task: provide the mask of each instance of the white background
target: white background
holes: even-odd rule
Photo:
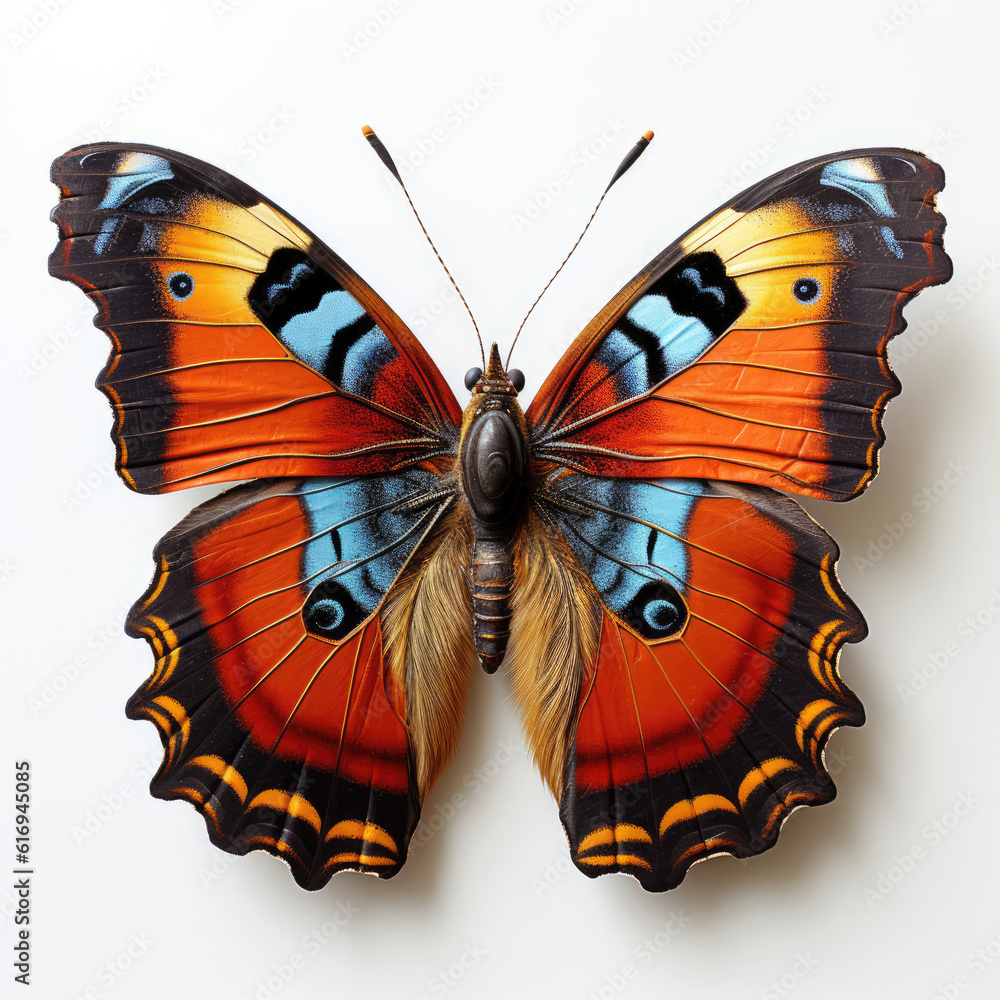
[[[339,2],[7,0],[0,21],[5,117],[0,254],[3,294],[0,550],[3,623],[0,770],[0,871],[13,866],[13,761],[29,757],[34,772],[34,993],[12,984],[10,892],[0,887],[0,994],[52,998],[490,997],[911,998],[997,996],[1000,955],[997,768],[998,524],[997,35],[1000,17],[988,2],[717,0],[684,3],[515,0],[493,5],[427,0]],[[571,867],[555,804],[526,760],[502,675],[475,677],[462,749],[425,805],[423,842],[391,883],[347,873],[310,895],[270,856],[233,859],[209,845],[202,820],[187,804],[153,801],[145,787],[161,753],[153,727],[124,720],[123,703],[151,669],[146,647],[121,636],[122,614],[149,582],[153,543],[211,490],[147,498],[132,494],[113,476],[108,402],[91,386],[108,350],[80,291],[45,274],[52,245],[50,160],[87,139],[133,140],[175,148],[231,169],[303,221],[350,261],[413,326],[454,387],[478,357],[470,329],[401,196],[360,135],[371,123],[407,171],[411,192],[488,336],[507,345],[522,314],[575,237],[619,159],[646,128],[657,131],[652,147],[613,192],[579,251],[530,321],[513,362],[527,372],[525,403],[571,338],[633,272],[736,188],[814,154],[874,144],[921,148],[944,163],[953,283],[926,291],[906,310],[911,327],[892,348],[905,392],[888,410],[882,474],[864,497],[846,506],[808,504],[842,546],[841,578],[872,626],[869,640],[844,652],[842,674],[867,705],[868,725],[836,734],[829,755],[840,793],[835,803],[794,815],[773,852],[745,864],[726,858],[697,866],[677,891],[651,896],[625,876],[590,881]]]

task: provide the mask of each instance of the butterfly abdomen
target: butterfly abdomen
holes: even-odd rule
[[[477,537],[473,544],[471,583],[476,649],[483,667],[488,673],[494,673],[504,659],[510,630],[511,612],[511,595],[513,584],[513,565],[508,540],[482,539]]]

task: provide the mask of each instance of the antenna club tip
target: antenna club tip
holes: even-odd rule
[[[644,133],[642,137],[646,142],[650,142],[654,136],[654,132],[651,130],[649,130]]]
[[[363,135],[367,138],[372,136],[375,134],[373,129],[367,125],[362,125],[362,131]]]

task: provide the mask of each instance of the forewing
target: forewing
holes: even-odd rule
[[[113,404],[119,471],[128,485],[141,492],[158,493],[190,486],[272,476],[338,476],[396,470],[453,450],[460,408],[436,367],[396,314],[348,265],[302,226],[237,178],[189,156],[150,146],[99,144],[72,150],[54,162],[51,172],[62,198],[53,212],[61,240],[49,260],[50,273],[81,286],[99,307],[95,323],[108,332],[113,352],[97,383]]]
[[[884,406],[900,389],[886,357],[887,341],[904,328],[901,307],[922,288],[948,280],[952,264],[942,248],[943,218],[935,209],[935,195],[944,186],[942,169],[920,154],[893,148],[837,153],[800,164],[759,183],[704,220],[642,270],[583,331],[540,389],[527,412],[535,457],[597,475],[632,477],[669,476],[716,479],[762,485],[825,499],[845,500],[862,491],[877,471]]]

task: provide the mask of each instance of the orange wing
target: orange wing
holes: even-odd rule
[[[632,280],[587,327],[547,379],[527,411],[535,457],[597,475],[701,477],[763,485],[823,499],[848,499],[864,489],[876,472],[883,407],[900,389],[886,358],[886,342],[905,327],[900,310],[921,288],[948,280],[952,264],[942,248],[943,219],[933,207],[944,178],[939,167],[921,155],[901,150],[879,149],[840,153],[805,162],[758,184],[695,227]]]
[[[384,612],[387,594],[424,541],[428,546],[454,496],[440,491],[440,476],[425,469],[400,474],[352,479],[284,479],[241,485],[197,508],[157,545],[157,576],[129,616],[128,632],[149,642],[156,660],[153,674],[128,703],[128,716],[151,720],[161,733],[165,759],[150,788],[159,798],[188,800],[204,815],[214,844],[237,855],[260,848],[286,860],[303,888],[320,889],[335,872],[349,868],[389,878],[402,866],[427,783],[417,772],[426,748],[412,736],[404,675],[392,666]],[[451,702],[446,710],[460,717],[461,703]],[[433,676],[440,663],[423,666]]]
[[[194,158],[156,147],[105,144],[75,148],[53,163],[52,174],[62,197],[53,214],[62,238],[49,261],[50,273],[80,285],[100,308],[95,322],[109,333],[114,351],[97,383],[113,403],[119,472],[128,485],[141,492],[166,492],[189,486],[269,476],[374,473],[402,468],[453,450],[461,410],[438,370],[396,314],[333,251],[243,182]]]
[[[795,806],[828,802],[836,793],[823,759],[824,746],[836,727],[862,725],[862,705],[841,680],[837,665],[842,646],[865,637],[865,623],[836,580],[834,541],[792,500],[769,489],[693,480],[604,479],[569,472],[538,494],[538,529],[554,547],[553,531],[562,534],[594,589],[597,640],[582,661],[565,747],[553,785],[576,865],[591,877],[619,870],[635,876],[650,891],[676,887],[694,862],[722,852],[747,857],[773,846],[783,820]],[[546,730],[529,726],[535,748],[555,741]],[[525,632],[524,617],[514,627]]]

